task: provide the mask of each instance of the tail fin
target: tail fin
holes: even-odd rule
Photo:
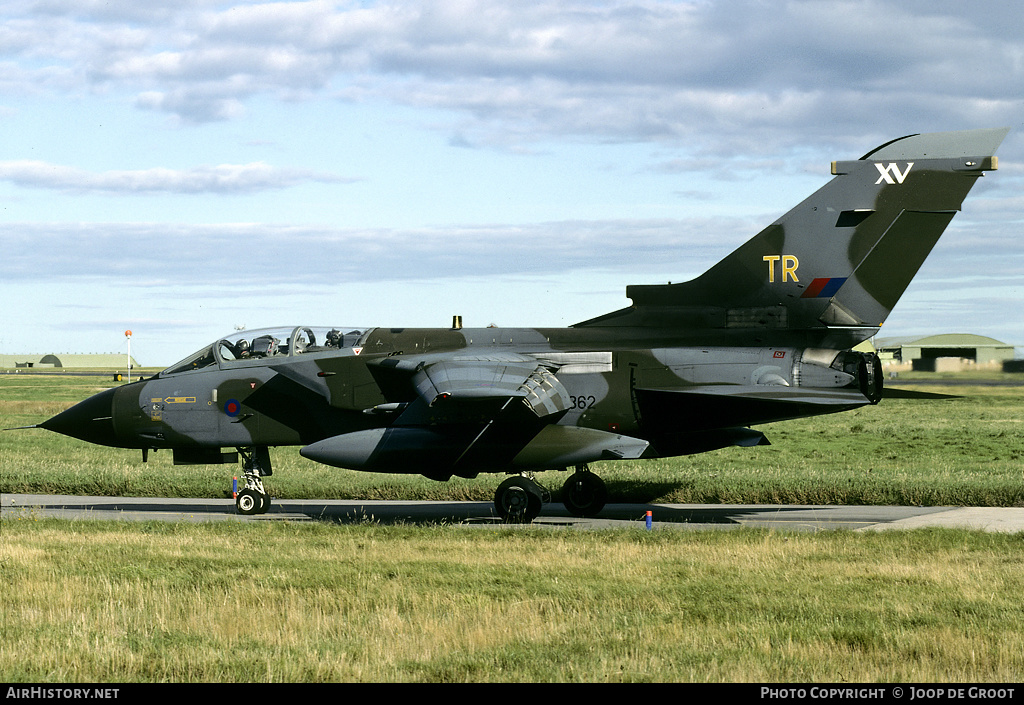
[[[577,325],[594,325],[803,330],[845,327],[857,340],[869,337],[885,320],[980,175],[998,167],[994,152],[1010,129],[992,129],[913,135],[888,142],[855,161],[832,162],[834,179],[695,280],[677,284],[628,286],[627,291],[633,306]]]

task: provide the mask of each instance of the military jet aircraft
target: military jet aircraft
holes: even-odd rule
[[[261,479],[272,474],[268,447],[298,445],[304,457],[333,466],[383,473],[414,473],[439,481],[488,473],[510,474],[495,493],[495,510],[508,521],[532,521],[550,496],[532,477],[537,471],[575,469],[562,486],[561,500],[574,516],[596,516],[607,500],[606,486],[588,467],[596,461],[677,456],[727,447],[768,444],[757,424],[848,410],[880,401],[883,373],[877,355],[850,350],[877,332],[978,178],[997,167],[996,151],[1008,128],[911,135],[882,144],[857,160],[832,162],[832,180],[700,276],[688,282],[627,287],[631,306],[564,328],[463,328],[457,316],[450,328],[426,329],[344,326],[305,326],[233,333],[148,379],[100,392],[37,426],[97,444],[136,449],[172,449],[175,464],[242,463],[246,485],[236,498],[242,515],[268,511],[270,501]]]

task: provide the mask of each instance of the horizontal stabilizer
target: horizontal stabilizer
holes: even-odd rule
[[[652,420],[649,425],[654,433],[676,432],[678,428],[659,428],[658,419],[673,419],[686,418],[685,431],[692,432],[747,426],[813,415],[827,414],[856,408],[870,404],[870,400],[859,391],[848,389],[819,389],[795,387],[759,385],[708,385],[679,389],[636,389],[643,418]]]
[[[710,385],[664,390],[676,394],[705,397],[710,399],[726,397],[751,401],[764,401],[807,404],[848,406],[851,404],[862,405],[870,403],[860,391],[849,389],[820,389],[799,387],[767,385]],[[660,391],[652,389],[643,391]]]

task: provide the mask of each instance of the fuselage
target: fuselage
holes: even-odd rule
[[[685,454],[722,446],[753,444],[762,438],[747,427],[775,420],[844,410],[876,401],[881,379],[870,357],[835,350],[781,346],[686,345],[689,340],[657,331],[612,328],[566,329],[494,328],[460,329],[301,327],[239,333],[217,341],[149,379],[109,390],[50,420],[43,426],[96,443],[127,448],[161,448],[218,450],[225,447],[309,445],[333,438],[362,439],[366,452],[330,456],[359,459],[335,462],[392,472],[421,472],[404,454],[385,461],[381,455],[371,462],[369,453],[382,439],[382,430],[398,425],[408,439],[399,445],[421,445],[436,456],[443,444],[456,445],[494,421],[497,411],[487,406],[460,405],[454,417],[434,396],[410,422],[410,405],[418,399],[408,380],[415,369],[443,359],[448,364],[487,365],[488,373],[479,378],[473,373],[457,386],[461,394],[491,395],[495,375],[489,369],[536,364],[536,376],[558,385],[547,411],[507,417],[506,430],[489,438],[491,451],[455,470],[461,474],[507,470],[514,461],[547,464],[562,456],[520,454],[546,426],[575,427],[647,441],[642,457]],[[432,472],[443,474],[443,461],[431,460]],[[408,360],[413,368],[399,373]],[[400,438],[391,430],[392,446]]]

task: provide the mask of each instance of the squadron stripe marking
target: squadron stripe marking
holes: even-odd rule
[[[833,277],[831,278],[815,278],[802,295],[801,298],[832,298],[847,280],[847,277]]]

